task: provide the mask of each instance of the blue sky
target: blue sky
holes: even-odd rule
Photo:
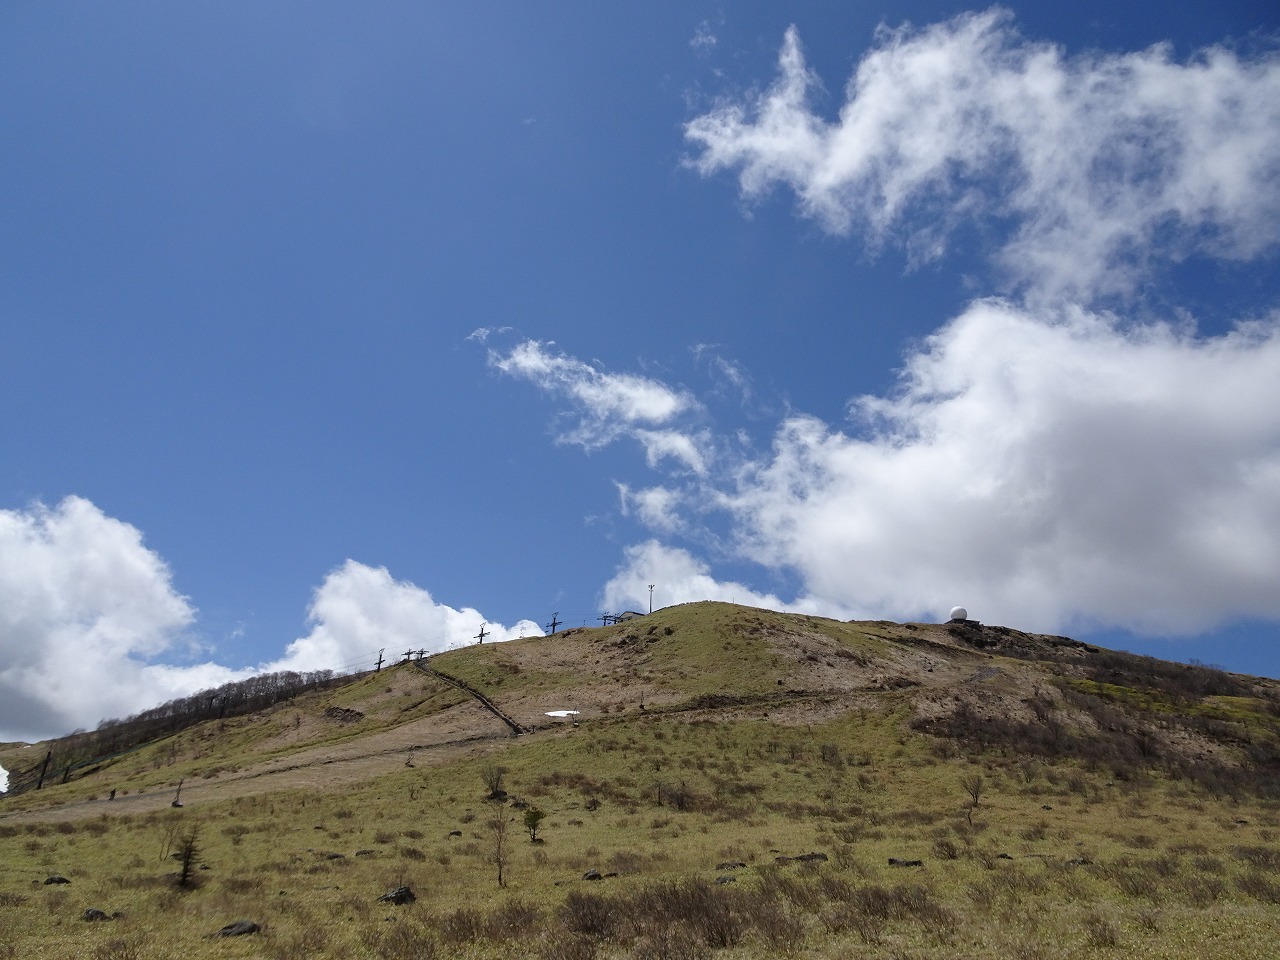
[[[1265,3],[1019,4],[999,10],[945,3],[316,4],[254,3],[6,4],[0,16],[0,740],[55,735],[260,669],[352,669],[387,651],[465,643],[486,623],[499,639],[636,607],[716,597],[847,618],[937,619],[958,602],[981,620],[1280,677],[1280,270],[1280,16]]]

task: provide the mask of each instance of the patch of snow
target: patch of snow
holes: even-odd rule
[[[3,766],[0,766],[0,793],[5,793],[8,789],[8,773]]]
[[[578,715],[580,711],[574,710],[556,710],[545,712],[546,716],[561,718]]]

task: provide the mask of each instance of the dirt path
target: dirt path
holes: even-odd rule
[[[359,738],[348,743],[313,748],[238,770],[184,783],[180,795],[185,808],[234,798],[297,789],[327,792],[353,782],[366,781],[404,768],[410,759],[415,767],[438,765],[497,749],[511,741],[511,734],[504,724],[478,704],[466,703],[439,715]],[[169,787],[106,799],[82,800],[31,811],[0,812],[0,824],[75,821],[103,815],[114,816],[152,812],[171,807],[175,793]]]

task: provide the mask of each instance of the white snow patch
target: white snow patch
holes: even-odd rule
[[[578,715],[580,712],[576,710],[555,710],[546,712],[545,715],[552,717],[561,718]]]

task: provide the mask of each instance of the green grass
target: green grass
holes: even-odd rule
[[[335,789],[281,790],[131,814],[103,802],[68,820],[40,820],[114,782],[155,793],[220,766],[244,768],[306,748],[351,746],[407,720],[444,716],[463,694],[399,668],[250,717],[195,727],[120,760],[97,775],[5,801],[0,810],[0,960],[11,958],[398,958],[535,956],[547,960],[808,957],[949,958],[1166,957],[1175,960],[1268,955],[1280,924],[1280,803],[1250,795],[1216,795],[1190,779],[1171,780],[1156,763],[1123,780],[1084,758],[1037,756],[997,746],[987,751],[913,730],[921,691],[796,692],[783,702],[770,698],[797,676],[878,664],[895,654],[891,625],[846,624],[701,603],[530,647],[474,646],[433,661],[498,700],[572,689],[571,671],[536,652],[574,643],[609,670],[637,672],[676,696],[668,708],[605,714],[517,739],[489,736]],[[1274,716],[1249,698],[1216,696],[1200,704],[1264,732]],[[1096,684],[1084,690],[1136,715],[1158,713],[1159,691],[1115,692]],[[180,889],[173,854],[194,831],[199,858],[194,887]],[[211,939],[208,935],[239,918],[255,920],[264,930],[247,938]],[[503,766],[506,803],[486,800],[485,770]],[[497,884],[495,819],[506,818],[504,887]],[[417,892],[416,904],[392,907],[375,898],[400,884]],[[520,825],[528,805],[546,813],[536,845]],[[330,705],[363,713],[355,723],[325,722]],[[80,918],[91,906],[119,917],[92,924]],[[708,703],[711,694],[740,698],[722,709]],[[929,696],[959,697],[972,687],[967,683]],[[1018,662],[992,659],[1008,676],[1023,668]],[[44,885],[53,873],[68,877],[70,885]],[[978,802],[965,787],[981,777]]]

